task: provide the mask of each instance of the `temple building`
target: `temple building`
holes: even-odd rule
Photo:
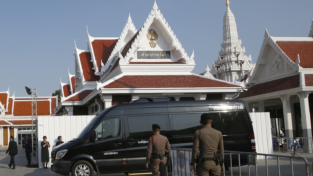
[[[155,1],[152,9],[145,22],[138,31],[133,23],[130,15],[120,37],[92,37],[87,30],[87,50],[77,49],[76,43],[74,48],[75,68],[75,74],[68,73],[68,82],[64,84],[61,80],[62,99],[56,110],[56,115],[78,115],[97,114],[106,108],[113,106],[120,103],[127,103],[140,98],[169,97],[177,101],[192,100],[201,100],[232,99],[235,93],[242,92],[243,88],[239,85],[234,83],[204,76],[192,73],[196,63],[194,53],[188,55],[159,9]],[[240,61],[242,65],[248,64],[241,61],[250,60],[244,56],[240,56]],[[238,48],[242,54],[244,49]]]
[[[0,92],[0,146],[6,146],[9,142],[10,136],[14,136],[16,142],[20,145],[22,144],[22,139],[26,134],[30,135],[32,133],[31,129],[32,123],[32,102],[31,97],[15,97],[15,93],[10,97],[10,90],[4,92]],[[45,97],[37,97],[37,116],[50,116],[55,114],[54,111],[58,104],[57,97],[51,96]]]
[[[230,8],[229,4],[229,0],[227,0],[226,7],[226,12],[224,16],[223,23],[223,42],[221,45],[221,49],[218,55],[218,58],[212,65],[211,71],[208,66],[205,73],[208,77],[215,77],[215,78],[235,83],[242,83],[243,86],[246,80],[256,64],[251,63],[252,59],[250,54],[250,56],[245,55],[245,47],[241,47],[242,41],[238,39],[238,34],[236,22],[235,17]]]
[[[266,29],[260,53],[255,68],[247,83],[247,88],[248,90],[241,93],[238,98],[244,100],[248,105],[251,111],[253,110],[261,112],[270,112],[273,136],[279,137],[284,136],[289,138],[300,137],[306,137],[310,141],[302,143],[309,152],[312,152],[312,127],[313,97],[311,93],[313,90],[313,20],[310,32],[308,37],[272,37]]]

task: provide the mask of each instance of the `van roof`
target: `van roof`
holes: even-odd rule
[[[241,104],[245,105],[245,102],[241,100],[192,100],[188,101],[173,101],[155,102],[141,102],[120,104],[115,106],[114,109],[130,108],[143,107],[158,107],[165,106],[166,103],[168,107],[179,106],[194,106],[216,104],[216,105],[220,104],[229,105]]]

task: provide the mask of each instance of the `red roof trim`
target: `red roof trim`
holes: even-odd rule
[[[70,98],[64,101],[68,101],[66,102],[71,101],[81,101],[89,95],[93,90],[87,90],[83,91]]]
[[[270,93],[285,90],[299,87],[300,82],[299,79],[299,75],[294,75],[296,76],[292,76],[280,79],[267,82],[255,85],[249,88],[248,87],[248,91],[240,93],[239,97],[236,99],[238,99],[255,96]]]
[[[94,55],[96,60],[97,66],[100,71],[101,67],[101,62],[102,60],[103,64],[106,64],[107,60],[108,62],[109,57],[113,50],[116,44],[117,40],[118,39],[111,39],[109,40],[94,40],[92,43]]]
[[[182,88],[191,87],[189,88],[198,87],[241,87],[235,85],[226,83],[221,81],[209,79],[197,76],[191,75],[169,75],[147,76],[143,76],[139,75],[141,76],[124,76],[105,86],[103,87],[106,88]]]
[[[32,123],[32,121],[30,120],[13,120],[8,122],[12,123],[14,125],[31,125]]]
[[[0,125],[11,125],[3,120],[0,120]]]
[[[7,93],[0,93],[0,101],[6,110],[7,105],[8,95]]]
[[[64,97],[68,97],[70,94],[71,96],[70,85],[64,85],[63,88]]]
[[[99,76],[96,76],[93,69],[93,65],[91,61],[91,56],[90,52],[84,52],[79,55],[80,59],[83,72],[83,74],[86,82],[87,81],[97,81],[99,80]]]
[[[73,90],[73,94],[75,90],[75,76],[74,76],[72,77],[71,78],[71,82]]]
[[[313,68],[313,42],[311,41],[276,41],[277,44],[286,55],[294,62],[296,62],[297,58],[297,54],[299,54],[300,58],[300,66],[304,68]]]
[[[31,116],[31,101],[14,101],[14,112],[13,110],[14,116]],[[50,115],[50,101],[38,101],[37,104],[37,114],[40,115]]]

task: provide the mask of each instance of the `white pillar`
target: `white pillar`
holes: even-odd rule
[[[134,101],[140,99],[139,95],[132,95],[132,101]]]
[[[280,97],[282,101],[283,109],[284,120],[285,132],[285,136],[289,138],[293,138],[293,132],[292,117],[290,103],[289,95],[284,95],[280,96]]]
[[[112,95],[104,95],[100,94],[101,99],[104,103],[104,108],[106,109],[112,106]]]
[[[310,92],[299,92],[298,95],[300,100],[301,114],[301,122],[303,133],[303,137],[307,137],[308,139],[309,140],[304,140],[305,142],[303,147],[305,151],[305,152],[312,153],[312,134],[311,123],[311,119],[309,105],[309,100],[308,95],[309,97]]]
[[[65,110],[67,111],[67,115],[69,116],[73,116],[73,106],[65,106]]]
[[[205,94],[202,94],[198,95],[194,97],[196,101],[197,100],[206,100],[207,95]]]
[[[264,106],[264,101],[262,100],[260,101],[258,101],[258,112],[264,112],[265,111]]]

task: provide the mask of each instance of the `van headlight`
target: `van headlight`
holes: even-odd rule
[[[56,155],[56,159],[60,159],[64,157],[68,151],[68,149],[65,149],[58,151]]]

